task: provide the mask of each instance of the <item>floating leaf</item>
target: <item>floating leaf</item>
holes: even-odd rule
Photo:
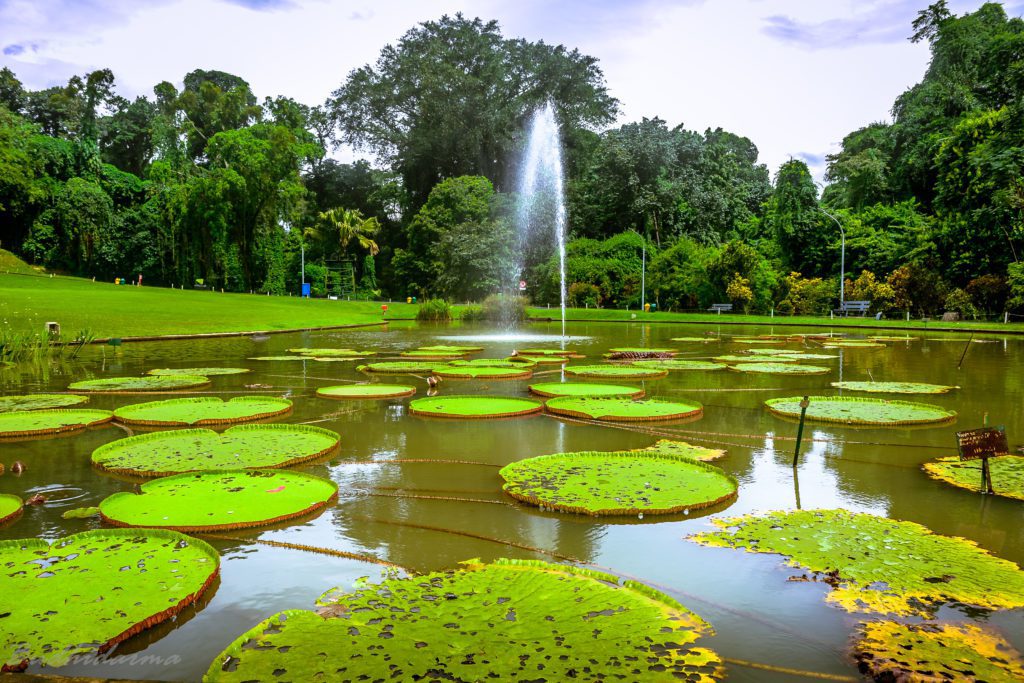
[[[692,445],[682,441],[663,439],[650,446],[642,449],[638,449],[634,452],[650,452],[676,456],[688,459],[706,462],[720,459],[726,455],[726,450],[714,449]]]
[[[29,395],[12,395],[0,397],[0,413],[8,412],[62,408],[82,404],[89,400],[88,396],[82,396],[71,394],[31,394]]]
[[[632,387],[605,384],[570,382],[561,383],[557,382],[549,382],[530,385],[529,389],[532,393],[546,397],[575,396],[616,396],[634,398],[639,398],[645,395],[645,390]]]
[[[21,515],[23,508],[23,502],[20,497],[10,494],[0,494],[0,525],[4,524],[13,520]]]
[[[671,338],[670,341],[676,342],[691,343],[702,342],[700,343],[719,341],[716,337],[712,337],[683,337]]]
[[[511,379],[528,378],[532,376],[532,369],[528,367],[504,367],[482,366],[463,366],[447,367],[441,366],[434,369],[434,374],[443,378],[472,379]]]
[[[515,355],[538,356],[561,356],[570,357],[578,355],[575,351],[568,349],[543,349],[534,348],[530,349],[515,350]]]
[[[909,342],[918,341],[920,337],[900,336],[870,336],[869,339],[876,342]]]
[[[885,348],[885,344],[867,341],[836,341],[827,343],[822,346],[827,349],[865,348]]]
[[[367,372],[385,374],[427,374],[432,373],[436,364],[424,361],[386,361],[367,364],[357,369]]]
[[[1024,607],[1024,573],[1013,563],[993,556],[968,539],[937,535],[919,524],[840,510],[783,511],[728,519],[712,519],[713,524],[728,530],[698,534],[689,539],[705,545],[785,555],[791,567],[804,567],[817,574],[834,588],[826,600],[854,612],[871,612],[930,617],[942,604],[955,603],[991,610]]]
[[[420,350],[404,351],[399,354],[401,357],[422,360],[454,360],[464,358],[467,354],[464,352],[448,352]]]
[[[66,510],[61,515],[61,519],[87,519],[100,516],[100,507],[80,507]]]
[[[939,683],[947,681],[984,681],[988,683],[1012,683],[1024,680],[1024,659],[1006,640],[994,632],[973,624],[905,624],[889,621],[876,621],[860,625],[861,638],[854,646],[854,656],[862,673],[878,681],[912,681],[922,683]]]
[[[390,384],[352,384],[350,385],[329,386],[317,389],[316,395],[324,398],[369,400],[374,399],[390,399],[411,396],[416,393],[416,388],[411,386]]]
[[[115,493],[100,502],[100,512],[104,521],[117,526],[161,528],[182,531],[207,531],[262,526],[312,513],[325,507],[337,499],[337,485],[332,481],[304,473],[284,470],[223,470],[187,473],[153,480],[141,485],[139,493]]]
[[[687,458],[655,451],[563,453],[533,457],[506,465],[499,473],[504,480],[503,490],[516,499],[546,508],[562,511],[596,516],[611,515],[666,514],[713,506],[736,497],[738,485],[735,479],[716,467]]]
[[[290,411],[292,403],[286,399],[273,397],[253,396],[239,396],[226,401],[217,397],[202,397],[174,399],[135,404],[116,409],[113,414],[119,421],[130,424],[161,426],[208,425],[253,421],[280,415]]]
[[[446,353],[457,353],[466,354],[480,352],[485,348],[477,346],[455,345],[433,345],[431,346],[422,346],[417,350],[426,351],[430,351]]]
[[[410,412],[419,415],[449,418],[493,418],[522,416],[542,412],[543,405],[535,401],[520,398],[493,396],[448,396],[417,399],[410,402]]]
[[[648,368],[672,371],[711,371],[724,369],[728,367],[726,364],[706,361],[690,360],[662,359],[645,359],[643,360],[632,361],[631,365],[643,368]]]
[[[315,358],[299,355],[280,355],[278,356],[269,356],[251,357],[247,360],[264,361],[307,361],[316,360]]]
[[[833,382],[831,386],[843,389],[874,393],[930,394],[943,394],[960,387],[924,383],[900,382],[842,381],[844,382]]]
[[[981,482],[981,460],[960,461],[959,457],[952,456],[925,463],[921,466],[930,476],[958,487],[977,492],[982,491]],[[988,458],[993,489],[996,495],[1024,501],[1024,458],[1012,455]]]
[[[820,366],[806,365],[802,365],[793,363],[777,362],[773,357],[772,362],[740,363],[729,368],[734,371],[750,373],[767,374],[815,375],[820,374],[825,374],[831,372],[830,368]]]
[[[79,430],[111,421],[114,415],[110,411],[87,409],[54,409],[50,410],[24,411],[0,413],[0,439],[28,437],[50,435]]]
[[[447,364],[452,367],[486,367],[515,368],[532,367],[537,364],[529,359],[516,356],[515,360],[503,359],[490,359],[454,360]]]
[[[102,652],[137,633],[170,618],[198,599],[218,574],[219,554],[205,542],[172,531],[125,529],[108,529],[78,533],[50,543],[40,539],[0,540],[0,595],[18,597],[4,601],[4,616],[0,620],[0,658],[6,670],[19,670],[36,659],[48,666],[62,666],[74,655]]]
[[[150,391],[163,391],[193,388],[209,385],[210,381],[208,377],[193,375],[181,375],[159,376],[148,375],[137,377],[120,377],[104,378],[80,381],[69,385],[69,389],[73,391],[103,392],[108,393]]]
[[[764,362],[764,359],[753,355],[724,355],[715,357],[712,360],[716,362],[732,364],[739,363],[759,363]],[[776,356],[771,356],[771,361],[775,363],[794,363],[798,360],[787,354],[785,355],[781,354]]]
[[[653,379],[667,376],[668,371],[663,369],[637,367],[630,365],[594,365],[590,366],[584,366],[566,367],[565,374],[580,377],[612,377],[622,379]]]
[[[540,364],[543,365],[563,365],[569,362],[571,358],[567,356],[551,355],[536,356],[522,355],[515,355],[505,359],[512,362],[528,363],[534,365]]]
[[[712,630],[703,620],[672,599],[644,585],[588,570],[527,560],[497,560],[491,564],[467,563],[462,569],[406,579],[392,579],[348,593],[333,591],[320,600],[330,611],[330,619],[310,611],[290,610],[269,618],[236,640],[215,660],[206,674],[205,681],[294,680],[358,680],[549,681],[618,679],[638,682],[674,679],[705,683],[722,678],[721,660],[711,650],[691,646]]]
[[[775,349],[749,349],[745,353],[752,355],[769,356],[772,362],[790,362],[793,360],[827,360],[838,359],[838,356],[833,354],[807,353],[793,350]]]
[[[220,367],[203,367],[201,368],[169,368],[153,369],[148,371],[148,375],[163,376],[176,376],[187,375],[196,376],[211,376],[241,374],[252,372],[246,368]]]
[[[702,415],[703,407],[700,403],[689,401],[679,401],[671,402],[657,399],[637,400],[606,398],[574,397],[562,397],[548,400],[545,405],[548,411],[558,415],[608,421],[650,421],[678,419]]]
[[[200,470],[213,470],[285,467],[321,457],[337,448],[340,438],[336,432],[309,425],[268,424],[264,425],[238,425],[220,433],[207,429],[188,429],[137,435],[105,444],[94,450],[91,457],[93,465],[106,471],[145,477],[164,476]]]
[[[297,353],[306,356],[314,356],[319,358],[342,357],[356,358],[375,355],[374,351],[368,351],[348,349],[322,348],[298,348],[286,349],[290,353]]]
[[[946,422],[955,419],[957,413],[935,405],[873,398],[810,396],[806,418],[813,421],[861,425],[873,425],[894,426]],[[764,403],[769,411],[775,414],[790,417],[799,417],[801,397],[770,399]]]

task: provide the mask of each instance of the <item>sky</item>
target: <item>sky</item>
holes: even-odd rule
[[[844,135],[872,122],[886,120],[895,97],[921,79],[929,59],[928,45],[909,43],[910,24],[928,0],[487,0],[0,0],[0,66],[10,67],[31,90],[65,83],[71,75],[109,67],[116,75],[118,95],[151,95],[154,84],[166,80],[180,86],[185,74],[196,68],[224,70],[246,78],[258,97],[285,95],[310,105],[323,102],[352,69],[374,61],[385,44],[393,43],[414,24],[456,12],[499,21],[504,35],[567,45],[599,59],[611,94],[621,101],[620,124],[651,116],[695,130],[720,127],[752,139],[772,173],[789,158],[805,159],[818,179],[823,178],[826,154],[836,151]],[[950,9],[959,14],[978,8],[980,0],[949,0]],[[1007,0],[1004,5],[1011,16],[1024,15],[1024,0]],[[356,150],[342,150],[344,160],[364,156]]]

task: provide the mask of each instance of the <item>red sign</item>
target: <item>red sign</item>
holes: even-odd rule
[[[525,280],[521,280],[520,282],[519,280],[519,287],[520,291],[522,291],[526,290],[527,286],[527,284]]]
[[[384,312],[386,313],[388,309],[388,305],[386,304],[382,304],[381,307],[382,312]]]

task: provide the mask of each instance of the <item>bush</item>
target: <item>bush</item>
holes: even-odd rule
[[[735,273],[733,278],[729,283],[726,289],[726,293],[731,302],[738,307],[745,313],[748,311],[751,302],[753,298],[753,293],[750,287],[750,280],[741,276],[739,273]]]
[[[590,283],[574,282],[568,287],[568,305],[572,307],[583,308],[599,308],[601,303],[601,291],[597,286]]]
[[[973,304],[970,296],[963,289],[955,288],[950,291],[945,300],[945,310],[948,312],[957,312],[964,318],[968,317],[977,318],[978,312]]]
[[[887,283],[893,288],[893,303],[896,310],[916,311],[922,314],[934,313],[943,307],[948,289],[938,274],[918,264],[908,264],[902,266],[891,273],[887,279]]]
[[[1015,310],[1024,309],[1024,263],[1018,262],[1008,265],[1008,273],[1007,282],[1010,298],[1007,303],[1008,310]]]
[[[817,278],[805,279],[799,272],[792,272],[785,279],[786,297],[776,305],[776,310],[783,314],[804,315],[823,314],[830,309],[834,295],[834,281]]]
[[[508,327],[525,321],[527,317],[526,307],[530,301],[525,297],[513,295],[494,294],[487,297],[482,304],[481,319],[490,322],[499,323]]]
[[[416,321],[427,322],[445,322],[453,320],[452,306],[446,301],[442,299],[434,299],[422,302],[416,316]]]
[[[483,309],[480,305],[468,305],[463,307],[459,311],[459,319],[464,322],[475,322],[484,320]]]
[[[878,280],[874,273],[864,269],[855,281],[846,278],[844,285],[844,293],[846,301],[861,301],[866,300],[871,302],[871,311],[876,312],[884,312],[892,309],[895,294],[893,289],[887,282]]]
[[[318,297],[323,297],[327,295],[326,282],[327,271],[324,266],[316,264],[305,264],[305,275],[307,283],[311,285],[311,296]]]
[[[1009,290],[1006,278],[997,275],[989,274],[971,280],[965,290],[970,296],[975,307],[987,313],[995,313],[1002,312],[1006,306]]]

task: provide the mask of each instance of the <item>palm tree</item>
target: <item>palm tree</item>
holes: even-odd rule
[[[380,231],[380,225],[376,217],[365,218],[359,210],[338,207],[318,214],[318,222],[332,232],[337,231],[340,250],[343,254],[352,240],[358,241],[360,247],[369,251],[374,256],[378,254],[380,249],[377,243],[371,238]],[[322,235],[318,227],[306,228],[305,234],[317,238]]]

